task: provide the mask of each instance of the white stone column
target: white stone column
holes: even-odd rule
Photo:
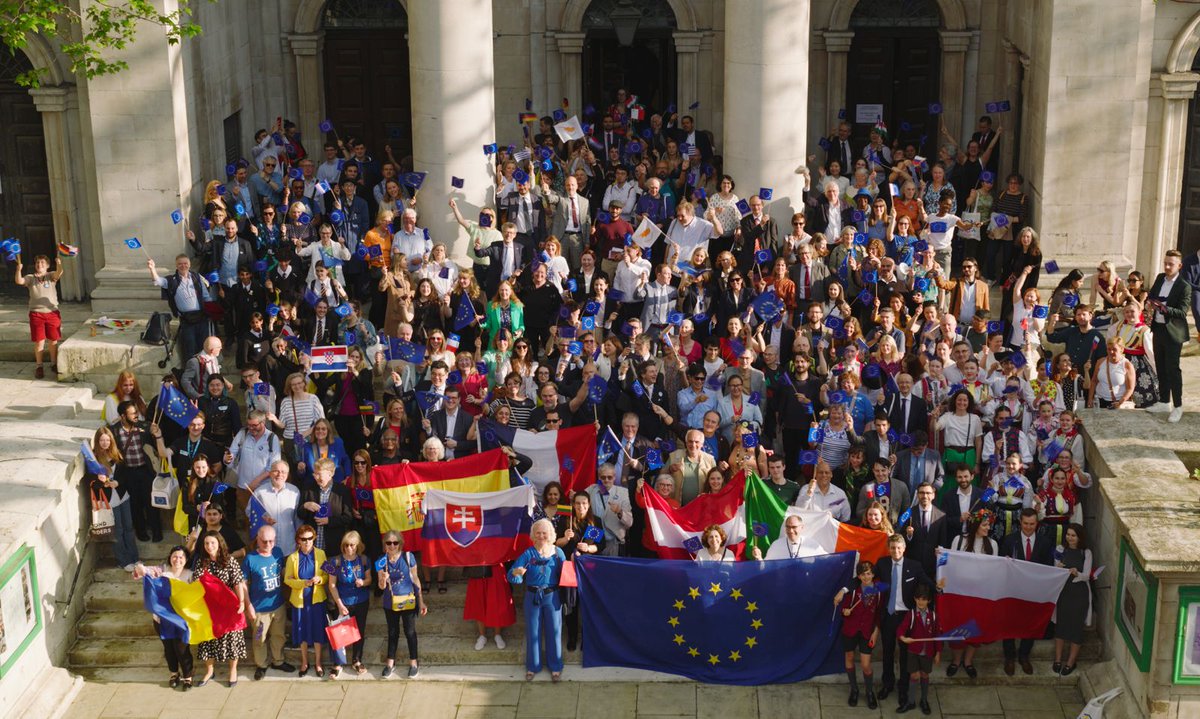
[[[823,125],[817,129],[823,134],[831,127],[835,127],[838,121],[837,114],[840,109],[846,109],[846,120],[850,121],[853,116],[852,110],[846,108],[846,91],[848,67],[848,56],[854,35],[853,31],[825,31],[824,36],[828,67],[827,80],[827,116],[823,120],[829,126]]]
[[[1157,74],[1151,78],[1151,103],[1160,103],[1162,119],[1157,144],[1157,157],[1152,165],[1157,168],[1153,193],[1154,201],[1149,225],[1152,239],[1150,243],[1139,243],[1138,267],[1157,268],[1165,251],[1177,247],[1182,199],[1181,195],[1186,157],[1189,103],[1194,96],[1200,79],[1200,74],[1188,72]]]
[[[721,84],[720,69],[722,64],[717,58],[718,45],[715,41],[715,33],[707,31],[701,34],[700,47],[698,55],[699,67],[698,95],[696,99],[701,103],[700,107],[691,113],[697,118],[697,126],[708,129],[714,134],[714,142],[720,143],[723,136],[723,116],[722,105],[717,96],[718,88]],[[718,154],[724,150],[718,146],[714,151]]]
[[[303,34],[290,34],[286,36],[295,61],[297,84],[297,98],[299,114],[296,120],[309,154],[317,158],[323,157],[321,146],[324,142],[324,133],[319,132],[319,124],[324,118],[322,98],[323,94],[323,65],[321,61],[321,52],[323,48],[324,32]]]
[[[680,116],[687,114],[694,114],[688,107],[700,99],[699,88],[699,54],[703,32],[677,32],[673,35],[677,59],[677,95],[675,102]],[[708,127],[698,123],[697,127]]]
[[[977,92],[978,87],[979,63],[981,43],[980,34],[978,30],[971,31],[966,58],[965,77],[963,95],[962,134],[959,136],[964,145],[974,131],[980,108]],[[986,148],[980,148],[981,152]]]
[[[818,137],[826,132],[836,112],[828,107],[829,89],[829,56],[824,33],[818,31],[811,34],[809,77],[810,81],[809,94],[810,92],[808,118],[813,127],[809,137]],[[824,161],[823,153],[818,153],[820,162]]]
[[[453,257],[463,262],[467,255],[467,236],[455,221],[446,201],[452,192],[465,218],[476,218],[480,207],[492,200],[492,166],[481,148],[495,140],[492,2],[488,0],[460,0],[454,3],[418,2],[409,3],[409,40],[414,156],[415,169],[428,173],[417,199],[420,224],[428,228],[434,241],[446,243]],[[460,190],[451,187],[451,177],[463,178],[465,186]]]
[[[1003,79],[1006,96],[1013,99],[1024,96],[1019,82],[1022,75],[1022,67],[1029,68],[1030,59],[1022,53],[1020,49],[1007,40],[1003,40],[1003,47],[1005,54],[1005,59]],[[1014,165],[1016,138],[1011,136],[1005,140],[1001,140],[999,166],[1001,176],[998,181],[1016,169]],[[1022,127],[1021,145],[1027,147],[1028,128],[1026,123],[1021,123]],[[1020,107],[1014,109],[1020,112]]]
[[[960,31],[940,30],[942,54],[940,92],[940,100],[943,106],[942,122],[952,137],[962,139],[964,111],[970,113],[971,109],[964,106],[967,52],[970,44],[972,32]]]
[[[579,32],[560,32],[555,35],[561,60],[561,72],[560,85],[563,96],[552,96],[548,98],[548,105],[541,110],[547,114],[561,107],[562,97],[567,97],[570,108],[576,108],[577,114],[582,114],[582,56],[585,33]],[[568,111],[568,116],[575,113]]]
[[[761,0],[756,12],[749,12],[738,3],[725,3],[725,127],[730,130],[724,137],[725,170],[736,179],[743,197],[756,192],[759,187],[773,187],[772,215],[783,217],[802,204],[802,177],[795,171],[805,163],[807,125],[809,20],[810,5],[808,0]]]
[[[81,228],[76,216],[77,205],[71,175],[71,151],[68,144],[67,109],[75,105],[75,85],[61,86],[45,86],[31,89],[30,94],[42,119],[50,190],[51,210],[55,240],[77,246],[81,245]],[[80,300],[86,296],[87,286],[85,264],[89,257],[81,252],[80,256],[63,259],[64,273],[59,284],[59,293],[64,300]]]

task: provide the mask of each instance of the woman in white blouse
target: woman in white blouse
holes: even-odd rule
[[[982,451],[982,420],[978,415],[974,399],[968,391],[961,389],[949,397],[950,412],[944,413],[940,406],[933,412],[936,418],[935,429],[942,433],[943,459],[944,466],[951,466],[956,463],[961,463],[971,467],[977,467]]]
[[[701,536],[701,542],[702,546],[695,555],[695,561],[702,563],[707,562],[736,562],[736,555],[725,546],[726,535],[723,529],[718,525],[712,524],[705,528]]]
[[[449,295],[454,289],[459,273],[459,266],[447,257],[447,252],[444,244],[440,243],[432,246],[428,259],[417,273],[417,279],[429,279],[434,286],[439,296]]]

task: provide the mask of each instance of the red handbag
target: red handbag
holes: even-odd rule
[[[559,586],[564,587],[573,588],[578,586],[575,564],[573,560],[566,560],[561,567]]]
[[[361,633],[354,616],[349,615],[330,623],[325,629],[330,647],[335,650],[340,650],[362,639]]]

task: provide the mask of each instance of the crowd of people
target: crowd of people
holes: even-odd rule
[[[373,466],[457,459],[477,452],[481,418],[534,433],[590,424],[601,442],[596,486],[569,494],[552,482],[539,500],[532,547],[513,564],[471,572],[464,618],[477,623],[477,651],[516,621],[510,584],[525,584],[527,674],[562,671],[561,626],[570,651],[579,644],[578,604],[557,589],[562,561],[579,552],[650,558],[656,551],[641,496],[654,490],[675,507],[720,490],[740,472],[755,472],[788,504],[889,533],[890,556],[858,567],[858,583],[840,596],[852,706],[859,696],[853,653],[859,652],[870,707],[894,691],[907,712],[911,668],[923,711],[935,643],[908,643],[915,636],[934,637],[936,551],[951,548],[1067,567],[1084,580],[1068,584],[1056,627],[1055,673],[1073,672],[1087,614],[1090,560],[1083,523],[1087,487],[1079,409],[1139,407],[1181,417],[1180,361],[1199,266],[1171,249],[1153,282],[1101,262],[1092,278],[1072,269],[1046,294],[1038,278],[1058,269],[1043,253],[1021,174],[997,177],[994,151],[1002,131],[985,116],[962,152],[947,141],[933,163],[876,124],[868,146],[853,148],[847,123],[824,138],[797,213],[773,218],[769,187],[738,191],[709,134],[675,113],[640,115],[622,91],[583,140],[563,141],[545,116],[523,147],[484,149],[495,162],[495,202],[468,219],[452,197],[448,204],[470,242],[463,264],[449,256],[450,241],[422,229],[414,198],[423,180],[409,160],[379,160],[357,139],[324,143],[322,158],[309,158],[295,133],[259,132],[253,156],[207,187],[203,218],[166,277],[147,264],[178,324],[183,370],[162,377],[162,388],[182,391],[200,411],[186,427],[177,426],[130,372],[117,378],[92,446],[108,472],[90,477],[115,507],[118,563],[139,573],[213,574],[242,596],[251,631],[198,646],[210,682],[215,661],[229,661],[231,683],[251,644],[256,680],[272,669],[321,675],[327,621],[353,615],[365,635],[371,594],[384,594],[389,676],[403,626],[413,677],[418,674],[416,620],[445,588],[445,568],[428,568],[392,531],[381,536],[369,482]],[[162,540],[164,523],[150,501],[159,462],[175,468],[190,531],[162,568],[142,569],[135,540]],[[173,683],[192,685],[192,657],[176,637],[162,637]],[[1032,672],[1029,640],[1004,643],[1005,672]],[[312,347],[347,346],[344,370],[314,372]],[[705,532],[698,560],[733,560],[719,526]],[[365,672],[361,641],[334,655],[332,673]],[[43,257],[23,279],[41,304],[54,277]],[[946,674],[975,676],[973,645],[956,646]],[[252,537],[241,531],[252,496],[266,510],[268,525]],[[876,695],[869,656],[882,636],[884,670]],[[298,671],[282,658],[287,623],[302,660]],[[645,220],[657,228],[652,245],[633,240]],[[797,530],[783,558],[805,556]],[[904,589],[868,592],[873,581]]]

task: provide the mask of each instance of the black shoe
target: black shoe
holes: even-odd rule
[[[253,674],[253,681],[259,681],[265,676],[267,669],[264,667],[257,667]]]
[[[278,664],[272,666],[269,668],[276,670],[287,673],[290,673],[296,671],[296,667],[285,661]]]
[[[852,707],[857,706],[859,698],[859,691],[856,687],[850,689],[848,700],[848,705]]]
[[[921,710],[923,714],[927,715],[931,715],[931,707],[927,700],[922,700],[919,705]]]
[[[974,680],[977,676],[977,672],[976,668],[972,665],[963,665],[963,668],[967,675],[967,676]]]
[[[1052,663],[1052,671],[1056,674],[1060,674],[1062,668],[1062,664],[1057,661]]]
[[[877,696],[880,701],[884,700],[890,695],[892,691],[891,687],[883,686],[879,691]]]
[[[1071,674],[1075,669],[1075,665],[1064,665],[1061,670],[1060,676],[1067,676]]]
[[[953,662],[948,664],[946,668],[946,673],[947,677],[954,677],[958,673],[959,665]]]
[[[162,542],[164,538],[162,532],[152,533],[152,541],[156,543]]]
[[[896,713],[901,714],[906,713],[916,708],[916,705],[910,702],[900,704],[897,708]]]
[[[876,696],[873,691],[868,691],[866,695],[867,701],[867,705],[869,709],[878,709],[878,702]]]
[[[137,541],[146,542],[150,542],[150,535],[145,533],[135,533]]]
[[[577,647],[577,640],[568,640],[566,647],[567,651],[575,651]]]

